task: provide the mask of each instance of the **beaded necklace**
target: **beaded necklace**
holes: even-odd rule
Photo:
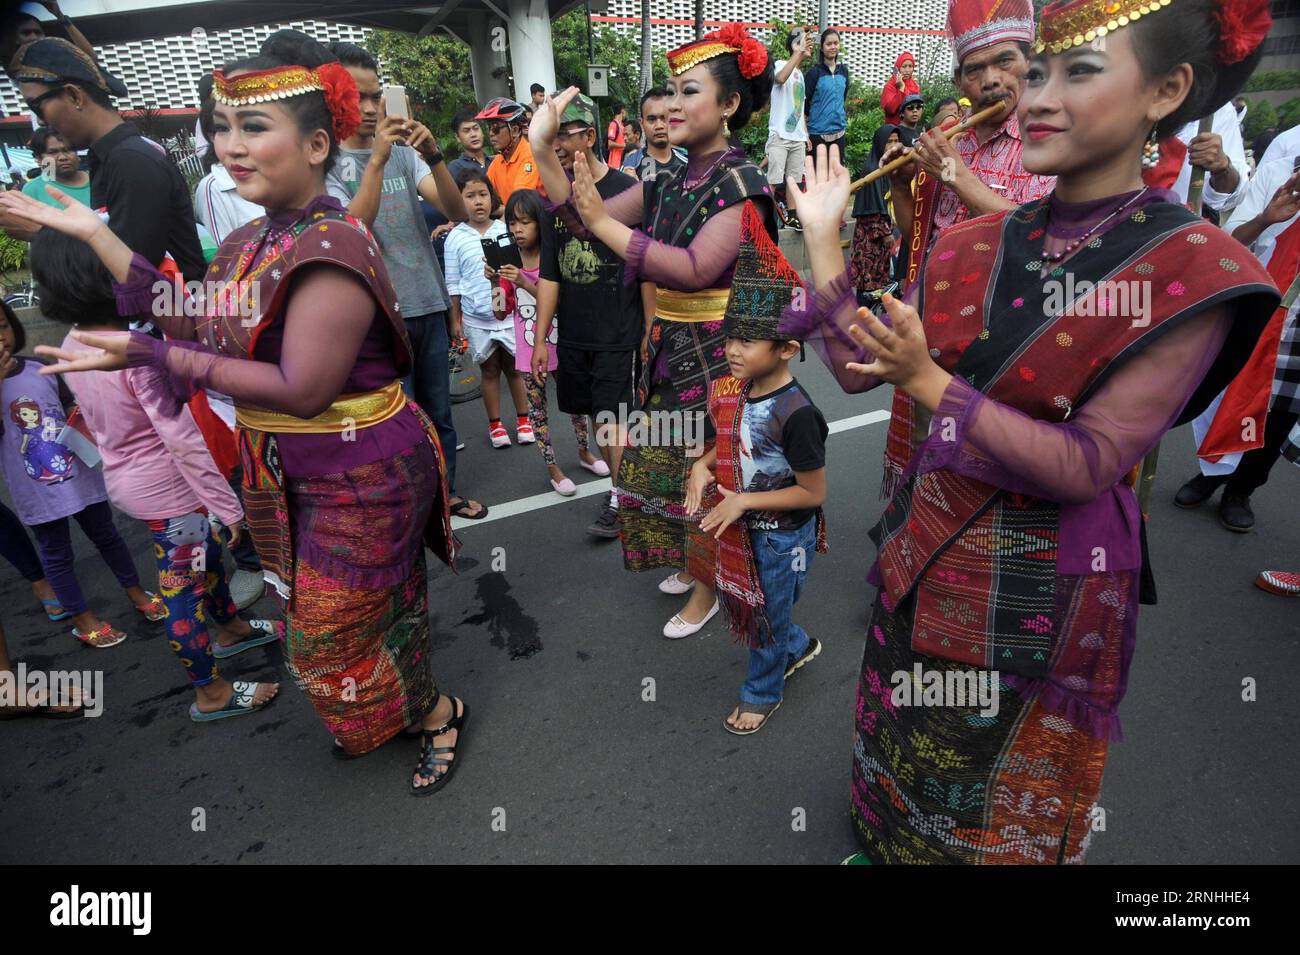
[[[1075,239],[1069,240],[1061,251],[1056,253],[1048,253],[1045,247],[1041,255],[1043,260],[1042,275],[1046,276],[1049,270],[1049,265],[1060,261],[1069,255],[1086,242],[1107,223],[1130,207],[1149,191],[1149,187],[1145,187],[1121,204],[1107,216],[1085,231],[1083,235]]]

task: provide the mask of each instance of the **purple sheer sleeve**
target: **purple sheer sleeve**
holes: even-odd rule
[[[1037,420],[1012,407],[987,398],[958,376],[953,378],[931,420],[931,432],[915,464],[921,472],[945,468],[1011,491],[1071,504],[1088,503],[1119,482],[1172,425],[1216,357],[1230,329],[1231,314],[1218,307],[1197,316],[1157,341],[1115,373],[1072,418],[1060,424]]]
[[[882,379],[846,369],[847,362],[869,363],[875,359],[869,350],[859,345],[849,336],[848,327],[856,321],[858,308],[856,295],[847,270],[816,291],[810,298],[796,299],[783,312],[779,326],[782,334],[803,341],[821,358],[845,392],[858,393],[869,391],[882,384]],[[904,301],[915,307],[915,290]],[[889,320],[886,315],[882,320],[888,326]]]
[[[636,228],[642,223],[644,207],[644,184],[638,180],[635,185],[631,186],[614,196],[605,200],[604,204],[607,214],[624,225]]]
[[[126,281],[113,283],[118,313],[122,318],[150,321],[171,338],[180,341],[194,341],[197,336],[195,319],[182,308],[173,307],[183,302],[183,292],[176,288],[177,281],[168,278],[139,253],[134,253]],[[162,302],[164,307],[155,307]]]
[[[356,279],[338,269],[312,266],[296,281],[290,296],[279,363],[221,356],[189,343],[161,341],[133,332],[127,354],[130,366],[157,364],[176,376],[229,395],[243,403],[308,419],[322,412],[338,397],[354,365],[362,343],[376,317],[376,305],[369,291]]]
[[[714,287],[736,260],[739,250],[743,205],[733,205],[709,218],[687,247],[680,247],[654,240],[641,230],[635,230],[628,247],[624,279],[627,284],[639,278],[679,291],[692,291]]]

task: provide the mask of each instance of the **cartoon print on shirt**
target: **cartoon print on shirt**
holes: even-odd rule
[[[75,457],[67,447],[56,440],[64,425],[61,409],[49,405],[43,412],[37,402],[26,394],[9,404],[9,418],[18,426],[23,435],[18,451],[23,460],[25,470],[29,477],[43,484],[56,484],[73,478]]]

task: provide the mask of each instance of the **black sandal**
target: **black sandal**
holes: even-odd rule
[[[480,520],[486,517],[488,513],[488,508],[486,505],[479,503],[479,511],[472,511],[472,504],[477,503],[463,497],[461,500],[449,506],[449,510],[450,514],[468,520]]]
[[[432,777],[434,781],[426,785],[418,786],[412,781],[409,792],[414,796],[426,796],[439,789],[449,781],[462,759],[459,752],[462,747],[464,729],[468,713],[468,705],[453,696],[453,713],[458,703],[460,708],[459,715],[454,716],[441,727],[434,730],[422,730],[421,755],[415,773],[424,779]],[[433,746],[435,738],[454,730],[458,731],[456,746],[438,747]],[[445,767],[439,775],[434,775],[435,767]],[[454,759],[442,758],[447,753],[454,754]]]

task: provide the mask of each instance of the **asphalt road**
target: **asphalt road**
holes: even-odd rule
[[[0,861],[32,863],[346,862],[835,863],[855,848],[848,819],[852,716],[865,619],[873,594],[862,578],[873,550],[865,532],[882,507],[876,496],[886,425],[876,422],[834,434],[828,443],[830,553],[816,557],[796,618],[826,646],[822,656],[791,681],[784,706],[760,734],[740,739],[721,728],[743,678],[745,658],[718,618],[697,637],[669,643],[659,631],[681,602],[656,591],[659,576],[624,573],[617,544],[586,536],[599,497],[565,501],[464,529],[460,575],[432,568],[433,666],[441,686],[467,699],[472,710],[459,774],[443,793],[418,801],[405,793],[416,756],[415,744],[394,745],[347,764],[329,757],[330,739],[302,694],[288,681],[278,648],[255,649],[231,662],[228,676],[286,681],[279,699],[262,713],[208,725],[191,724],[185,712],[192,696],[158,626],[131,624],[131,640],[104,652],[81,647],[62,624],[49,624],[12,567],[0,564],[0,608],[13,654],[40,668],[104,668],[106,703],[101,718],[0,724]],[[1300,604],[1251,587],[1258,569],[1300,567],[1299,472],[1283,460],[1255,499],[1259,528],[1246,536],[1221,530],[1211,509],[1183,513],[1169,502],[1192,468],[1190,433],[1185,429],[1165,439],[1149,538],[1162,602],[1142,609],[1138,647],[1123,715],[1127,740],[1112,747],[1102,792],[1105,824],[1089,857],[1092,864],[1300,862],[1300,836],[1291,795],[1298,787]],[[454,409],[461,432],[460,488],[494,506],[549,491],[540,456],[534,448],[490,449],[481,403]],[[860,398],[841,394],[815,358],[794,368],[832,423],[888,408],[887,388]],[[79,575],[97,610],[124,625],[134,616],[88,543],[76,533]],[[553,413],[552,429],[569,475],[583,484],[566,418]],[[150,546],[142,525],[118,516],[143,573]],[[1257,680],[1257,701],[1242,701],[1242,680]],[[506,570],[491,571],[495,547]],[[199,808],[207,827],[194,831]],[[651,678],[655,699],[642,699]]]

